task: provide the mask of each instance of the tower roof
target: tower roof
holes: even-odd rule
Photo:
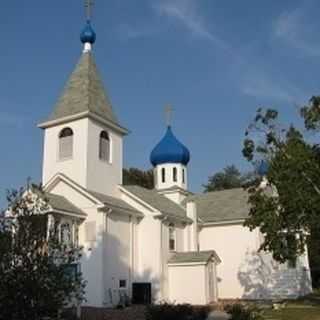
[[[53,123],[61,121],[67,118],[75,118],[78,116],[84,115],[93,116],[104,122],[106,122],[123,133],[127,133],[127,130],[120,126],[118,120],[113,111],[112,106],[104,88],[103,84],[98,72],[92,53],[89,51],[83,53],[75,69],[67,82],[63,92],[56,105],[53,112],[45,123],[38,125],[43,128],[50,126],[50,123]]]
[[[179,163],[187,165],[190,160],[190,153],[188,149],[176,138],[172,131],[171,126],[168,126],[166,134],[153,150],[151,154],[150,159],[151,163],[155,166],[166,163]]]

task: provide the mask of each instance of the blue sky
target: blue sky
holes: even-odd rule
[[[244,131],[258,106],[271,106],[279,109],[284,120],[293,121],[298,107],[314,94],[319,94],[320,40],[319,1],[284,1],[182,0],[96,0],[93,17],[93,24],[97,34],[97,42],[94,48],[95,58],[117,115],[123,124],[132,131],[125,141],[125,165],[146,168],[150,168],[149,153],[165,132],[164,106],[169,103],[174,107],[173,127],[176,134],[190,149],[192,157],[189,169],[191,191],[199,191],[209,175],[232,163],[244,170],[248,170],[248,165],[242,157],[241,152]],[[3,203],[6,188],[20,187],[29,175],[35,181],[40,181],[42,160],[42,132],[35,125],[48,116],[62,90],[66,80],[79,58],[82,50],[78,36],[85,22],[83,0],[27,1],[11,0],[0,2],[1,53],[0,66],[0,142],[2,153],[0,160],[1,175],[0,186],[0,198]]]

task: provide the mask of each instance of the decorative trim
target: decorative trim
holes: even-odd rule
[[[109,120],[105,119],[102,117],[90,111],[86,111],[73,115],[67,116],[62,118],[51,120],[44,122],[41,123],[37,125],[40,128],[44,129],[73,121],[82,119],[87,117],[97,121],[98,122],[108,126],[109,127],[122,134],[125,135],[129,134],[129,130],[120,126]]]
[[[95,203],[97,205],[104,206],[104,204],[96,198],[90,194],[90,193],[77,183],[62,173],[58,173],[52,177],[47,183],[44,187],[45,192],[46,191],[50,190],[51,185],[55,183],[57,179],[59,183],[59,179],[64,182],[68,185],[77,190],[77,191],[88,199]]]
[[[236,219],[234,220],[228,220],[213,222],[202,222],[201,227],[220,226],[224,225],[239,224],[243,224],[244,221],[245,223],[245,219]]]
[[[170,267],[179,266],[183,267],[184,266],[205,266],[207,265],[210,259],[208,259],[208,261],[198,262],[183,262],[179,263],[179,262],[172,263],[168,263],[169,268]]]

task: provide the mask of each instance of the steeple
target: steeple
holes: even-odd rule
[[[129,132],[121,126],[115,114],[98,72],[92,52],[92,46],[95,42],[96,35],[90,24],[90,16],[88,13],[86,26],[81,34],[80,39],[85,46],[79,61],[67,82],[63,92],[48,119],[38,126],[44,130],[43,184],[45,184],[57,173],[65,174],[83,187],[101,193],[115,196],[118,191],[118,185],[122,183],[123,149],[123,136]],[[91,0],[86,0],[87,6],[91,6]]]
[[[67,82],[63,91],[53,111],[47,120],[39,125],[40,128],[46,128],[56,124],[85,117],[89,117],[95,120],[110,126],[122,134],[126,134],[129,132],[120,125],[116,116],[113,111],[112,106],[105,89],[95,63],[92,51],[92,46],[96,40],[96,34],[91,25],[91,8],[93,4],[92,0],[86,0],[85,4],[87,11],[87,21],[85,26],[80,35],[80,40],[84,45],[84,49],[79,61]]]
[[[97,69],[92,52],[84,52],[81,57],[75,69],[68,80],[63,92],[49,118],[46,122],[40,124],[38,127],[45,128],[60,122],[64,122],[70,119],[76,119],[88,116],[111,126],[118,131],[126,135],[127,130],[120,125],[105,90]]]

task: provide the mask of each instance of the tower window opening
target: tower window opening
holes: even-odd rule
[[[165,168],[162,168],[161,171],[162,183],[165,183],[166,181],[166,173]]]
[[[173,224],[170,224],[169,227],[169,250],[172,251],[176,251],[176,232],[175,228]]]
[[[177,169],[175,166],[173,169],[173,181],[176,182],[177,182]]]
[[[102,131],[100,134],[99,147],[99,157],[101,160],[110,162],[110,139],[108,134],[106,131]]]
[[[183,169],[182,172],[182,182],[185,183],[185,169]]]
[[[60,132],[59,137],[59,159],[61,160],[65,159],[72,158],[73,154],[73,132],[71,128],[65,128]]]

